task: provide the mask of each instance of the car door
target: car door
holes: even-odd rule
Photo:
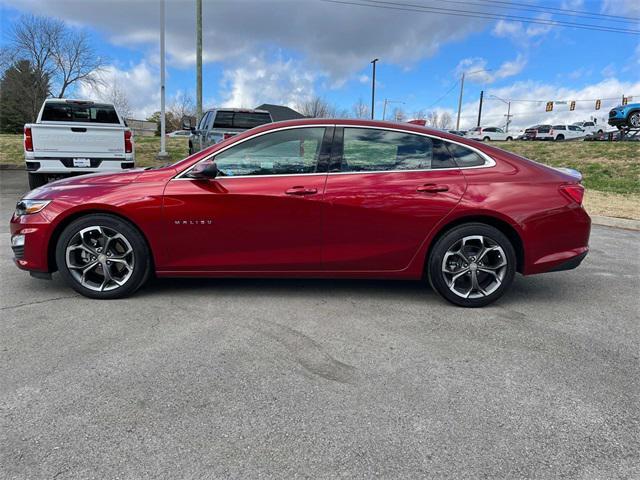
[[[319,167],[322,159],[327,157],[333,128],[313,126],[281,129],[253,136],[213,154],[220,174],[213,180],[197,180],[189,178],[187,172],[168,182],[164,195],[164,212],[166,227],[165,249],[168,260],[164,270],[172,271],[245,272],[286,272],[313,271],[321,269],[321,225],[323,192],[326,180],[326,168]]]
[[[445,142],[436,138],[400,131],[376,128],[345,127],[336,129],[335,141],[324,199],[326,205],[323,234],[323,261],[326,270],[340,272],[378,271],[383,272],[402,270],[406,268],[430,232],[458,203],[466,188],[466,181],[460,169],[456,167]]]
[[[496,128],[492,140],[505,141],[507,137],[507,134],[500,128]]]

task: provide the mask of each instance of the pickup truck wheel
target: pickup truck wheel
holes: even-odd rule
[[[640,111],[635,111],[629,116],[628,121],[629,125],[633,128],[640,128]]]
[[[506,139],[507,142],[509,142],[513,140],[514,139],[510,136],[509,135]]]
[[[56,245],[56,262],[63,280],[75,290],[85,296],[98,299],[111,299],[125,297],[134,293],[149,278],[151,267],[150,254],[145,240],[136,228],[121,218],[105,214],[94,214],[79,218],[64,229]]]
[[[565,139],[564,135],[561,134],[559,135],[554,139],[557,141],[561,141]]]
[[[487,142],[490,141],[490,137],[486,136],[483,138],[483,142]]]
[[[28,173],[28,182],[30,190],[40,187],[46,184],[47,182],[47,176],[43,174],[32,173]]]

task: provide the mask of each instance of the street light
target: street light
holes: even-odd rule
[[[372,65],[373,70],[372,75],[372,90],[371,111],[371,117],[372,121],[374,119],[375,97],[375,84],[376,68],[376,64],[379,60],[377,57],[370,62]]]
[[[507,105],[508,106],[508,110],[506,115],[505,115],[507,119],[506,122],[506,133],[508,133],[511,115],[510,112],[510,104],[511,102],[495,95],[492,94],[488,96],[491,97],[501,101]]]
[[[384,103],[383,111],[383,115],[382,119],[384,122],[386,114],[386,110],[387,104],[397,103],[401,104],[405,104],[405,102],[396,100],[390,100],[385,98]]]
[[[161,85],[160,92],[161,109],[160,120],[161,125],[160,126],[160,151],[156,156],[157,159],[162,160],[166,160],[170,157],[166,151],[165,136],[166,130],[165,107],[165,0],[160,0],[160,81]]]
[[[462,104],[463,94],[465,75],[471,75],[476,73],[492,71],[494,69],[483,69],[470,72],[463,72],[461,76],[461,85],[458,106],[457,119],[456,126],[456,130],[459,130],[460,121],[461,113],[461,108]]]

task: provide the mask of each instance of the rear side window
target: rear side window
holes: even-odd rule
[[[341,167],[341,172],[367,172],[438,169],[455,167],[452,157],[442,141],[419,135],[400,132],[374,129],[344,128],[343,157]]]
[[[472,150],[459,144],[447,143],[447,146],[452,155],[456,165],[461,168],[480,166],[485,164],[485,159]]]
[[[271,119],[269,113],[251,112],[217,111],[214,124],[214,128],[224,128],[247,129],[253,128],[267,123],[271,123]]]
[[[557,130],[566,130],[566,127],[563,125],[557,125],[552,127],[554,128],[552,129]]]
[[[41,120],[46,121],[81,122],[108,124],[121,124],[113,105],[96,104],[64,103],[50,102],[45,104]]]

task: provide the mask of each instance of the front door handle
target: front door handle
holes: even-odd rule
[[[429,184],[425,184],[418,187],[416,188],[417,192],[424,193],[434,193],[445,192],[449,190],[449,187],[445,185]]]
[[[302,186],[296,186],[286,190],[285,193],[288,195],[296,195],[300,196],[316,194],[317,193],[317,189],[313,188],[306,188]]]

